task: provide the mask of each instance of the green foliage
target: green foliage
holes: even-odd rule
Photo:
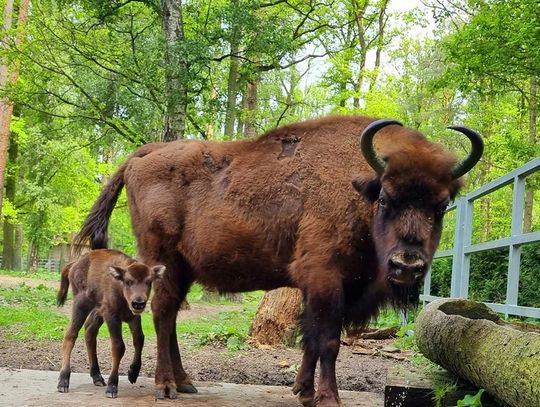
[[[397,339],[393,342],[395,346],[400,349],[406,349],[419,351],[416,345],[414,335],[414,323],[408,323],[408,324],[401,326],[396,335]]]
[[[473,254],[471,258],[470,273],[469,298],[479,301],[505,303],[508,266],[508,249],[496,249]],[[522,247],[518,305],[534,307],[540,307],[540,298],[538,294],[540,287],[540,271],[537,266],[540,262],[540,244],[530,244]],[[450,296],[450,283],[452,262],[450,258],[436,260],[432,267],[432,294],[440,296]]]
[[[481,403],[482,394],[483,394],[485,390],[484,389],[480,389],[476,395],[466,395],[463,399],[458,401],[457,403],[457,407],[482,407],[482,401]]]

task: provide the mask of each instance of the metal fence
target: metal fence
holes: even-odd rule
[[[438,251],[433,258],[452,257],[452,272],[450,293],[451,297],[468,298],[470,262],[471,254],[493,249],[508,248],[509,252],[506,299],[506,304],[494,303],[485,303],[497,312],[509,315],[540,318],[540,308],[527,307],[518,305],[519,282],[521,251],[522,245],[536,242],[540,242],[540,232],[523,233],[522,228],[525,203],[525,187],[526,177],[540,169],[540,156],[524,165],[470,193],[458,199],[448,210],[456,210],[455,233],[453,249]],[[473,206],[475,201],[510,184],[513,184],[513,194],[511,228],[509,237],[488,241],[472,245],[473,221]],[[421,300],[425,302],[429,302],[441,297],[431,295],[431,269],[425,279],[424,290]]]
[[[60,272],[61,262],[60,260],[50,259],[46,258],[38,259],[37,266],[38,269],[45,270],[51,272]],[[28,261],[25,257],[22,260],[22,270],[28,270]],[[3,259],[0,254],[0,267],[3,267]]]

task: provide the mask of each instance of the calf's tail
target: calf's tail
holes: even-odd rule
[[[57,295],[57,305],[59,306],[63,306],[65,302],[67,295],[69,287],[70,282],[69,281],[69,272],[71,268],[74,263],[72,262],[73,263],[69,263],[62,269],[61,276],[61,281],[60,288]]]

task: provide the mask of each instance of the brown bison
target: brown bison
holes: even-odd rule
[[[287,286],[302,289],[304,300],[302,324],[304,335],[304,356],[293,390],[304,406],[341,405],[334,372],[343,325],[364,325],[385,302],[407,307],[417,301],[419,286],[430,264],[441,234],[442,219],[449,201],[453,199],[461,185],[460,177],[474,166],[482,154],[483,142],[476,133],[464,127],[452,127],[468,137],[474,146],[463,162],[417,132],[391,120],[374,121],[365,117],[329,117],[289,125],[273,130],[254,140],[223,142],[181,141],[144,145],[124,163],[104,189],[91,211],[78,237],[79,242],[89,238],[94,248],[106,247],[108,221],[118,196],[125,184],[140,257],[149,264],[164,263],[169,272],[155,287],[156,293],[152,308],[157,334],[156,398],[177,397],[177,391],[195,391],[182,366],[175,330],[176,314],[192,283],[196,281],[222,292],[236,292]],[[314,371],[319,360],[320,370],[317,393],[314,388]]]
[[[86,343],[90,367],[90,374],[95,385],[106,385],[101,375],[96,352],[96,340],[99,329],[105,319],[111,336],[112,360],[112,368],[108,381],[106,392],[107,397],[116,398],[118,390],[118,368],[125,351],[125,347],[122,337],[122,322],[128,322],[133,338],[135,350],[134,357],[128,372],[128,378],[131,383],[135,383],[139,375],[141,364],[141,355],[144,342],[144,336],[141,325],[140,315],[145,309],[153,281],[162,277],[165,267],[160,265],[149,267],[118,251],[105,249],[92,251],[84,255],[77,261],[66,265],[61,274],[61,286],[56,300],[59,306],[65,303],[70,282],[74,296],[71,322],[63,339],[63,360],[57,389],[61,392],[68,392],[71,371],[70,364],[71,352],[79,332],[84,322],[86,330]]]

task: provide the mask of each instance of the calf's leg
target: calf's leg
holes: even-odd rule
[[[134,348],[134,356],[131,364],[128,371],[128,380],[132,383],[136,382],[140,372],[142,362],[141,361],[142,350],[144,345],[144,334],[142,330],[141,321],[141,317],[137,314],[129,323],[129,325],[132,336]]]
[[[57,388],[59,392],[68,392],[71,371],[70,362],[71,353],[72,351],[79,332],[83,325],[88,315],[94,306],[90,299],[83,294],[78,294],[73,298],[72,317],[69,326],[65,333],[62,347],[63,353],[62,366],[59,377]]]
[[[105,316],[105,320],[109,329],[111,342],[111,346],[112,366],[107,385],[106,396],[110,398],[116,398],[118,391],[118,371],[120,362],[125,352],[125,345],[122,337],[121,320],[116,316]]]
[[[90,372],[94,385],[99,386],[104,386],[106,385],[100,371],[97,355],[97,337],[100,328],[104,322],[102,317],[96,309],[94,309],[85,322],[85,339],[90,368]]]

